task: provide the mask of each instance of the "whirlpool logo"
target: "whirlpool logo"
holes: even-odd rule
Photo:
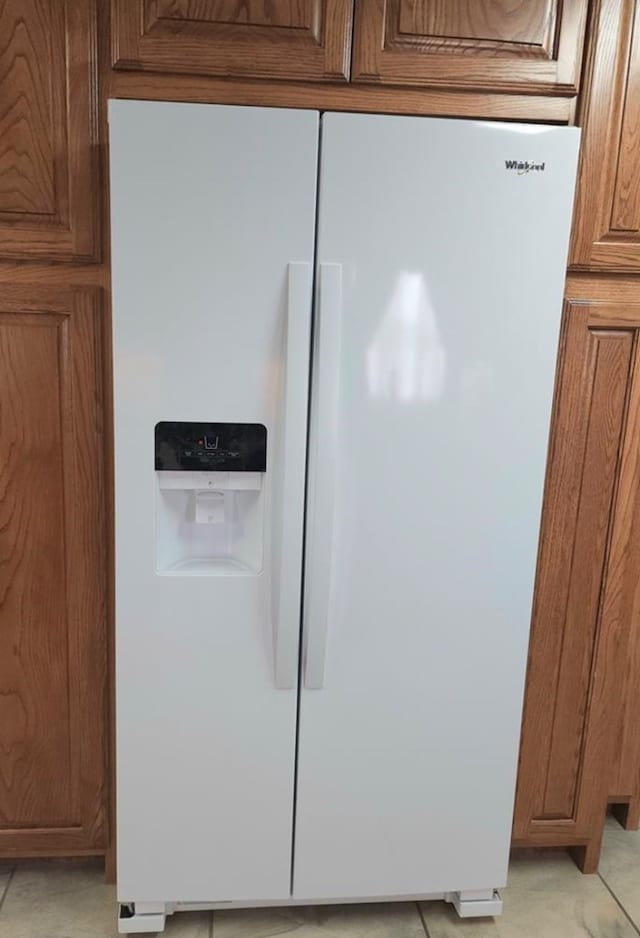
[[[532,172],[541,172],[545,170],[546,162],[536,163],[531,161],[505,160],[505,167],[507,170],[514,171],[519,175],[526,174]]]

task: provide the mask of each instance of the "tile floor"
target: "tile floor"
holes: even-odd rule
[[[637,938],[640,934],[640,833],[624,832],[613,819],[608,819],[599,875],[582,876],[566,854],[550,851],[521,855],[512,862],[509,887],[504,891],[505,908],[501,918],[460,921],[448,906],[441,902],[311,908],[307,909],[176,914],[167,921],[166,938],[270,938],[287,934],[295,938],[543,938]],[[115,889],[105,885],[99,865],[71,861],[21,863],[18,867],[0,866],[0,938],[116,938],[115,923]]]

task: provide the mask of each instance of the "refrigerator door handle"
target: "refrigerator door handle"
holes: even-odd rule
[[[298,646],[300,627],[301,554],[302,549],[307,417],[309,357],[310,345],[312,268],[310,263],[288,263],[288,276],[286,319],[285,384],[280,443],[281,470],[274,514],[274,530],[272,573],[272,622],[274,646],[274,678],[276,689],[292,689],[296,687],[298,670]]]
[[[305,652],[304,684],[307,689],[321,689],[324,684],[326,647],[332,600],[331,590],[335,507],[335,489],[338,440],[340,359],[342,296],[342,265],[322,262],[319,266],[319,290],[316,327],[319,333],[316,347],[317,387],[316,435],[313,464],[314,477],[313,507],[310,525],[308,574],[306,581],[305,619],[304,624]]]

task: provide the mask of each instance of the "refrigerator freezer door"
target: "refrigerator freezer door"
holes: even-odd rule
[[[117,101],[110,108],[116,467],[117,795],[119,900],[136,902],[204,902],[276,899],[289,897],[297,694],[297,671],[318,119],[314,112]],[[184,422],[179,444],[187,471],[154,471],[154,428],[164,421]],[[244,464],[228,424],[266,429],[266,463]]]
[[[341,293],[332,291],[340,310],[327,309],[321,294],[313,373],[304,624],[293,895],[298,899],[392,896],[491,889],[505,883],[532,594],[578,140],[576,129],[331,113],[323,118],[318,247],[320,295],[325,267],[341,266]],[[330,560],[326,554],[327,524],[332,524]]]

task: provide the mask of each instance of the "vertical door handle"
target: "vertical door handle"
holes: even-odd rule
[[[307,689],[319,689],[323,688],[327,639],[332,603],[332,579],[336,468],[338,452],[338,440],[340,357],[342,299],[342,265],[322,263],[319,268],[317,315],[316,321],[317,339],[315,346],[316,359],[314,365],[317,370],[312,472],[311,488],[312,508],[308,523],[308,545],[304,626],[305,653],[304,684]]]
[[[311,311],[312,269],[309,263],[289,263],[288,269],[283,410],[280,427],[277,480],[277,493],[274,499],[272,557],[272,620],[274,640],[274,659],[275,687],[282,689],[293,689],[297,683],[300,618],[305,471]]]

